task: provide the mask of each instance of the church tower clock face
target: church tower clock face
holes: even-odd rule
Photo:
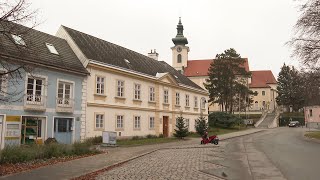
[[[177,48],[177,52],[181,52],[182,50],[181,46],[178,46]]]

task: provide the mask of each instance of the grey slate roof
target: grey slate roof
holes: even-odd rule
[[[164,61],[158,61],[136,52],[131,50],[95,37],[73,29],[63,26],[62,26],[67,32],[70,36],[87,58],[93,60],[134,71],[153,76],[156,76],[157,73],[164,73],[169,72],[173,77],[177,76],[176,77],[177,82],[200,90],[204,90],[203,89],[186,77],[180,73]],[[127,59],[130,63],[126,62]]]
[[[32,64],[34,63],[54,68],[82,74],[84,75],[88,74],[88,72],[77,57],[68,44],[67,41],[61,38],[38,31],[18,24],[1,21],[0,24],[0,31],[4,30],[8,33],[0,33],[0,58],[5,59],[14,63],[18,60],[21,60]],[[11,37],[11,34],[21,35],[27,46],[16,45]],[[47,49],[46,43],[52,44],[55,48],[60,55],[53,54]]]

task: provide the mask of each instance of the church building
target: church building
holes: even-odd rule
[[[188,59],[188,53],[190,52],[190,48],[185,44],[188,44],[188,40],[183,34],[184,29],[180,17],[177,27],[177,35],[172,40],[175,46],[171,47],[172,51],[172,65],[175,69],[201,87],[205,90],[204,84],[208,78],[208,70],[215,59],[193,60]],[[277,95],[276,89],[277,85],[277,82],[274,76],[270,70],[250,71],[249,67],[249,63],[247,58],[243,58],[244,62],[243,66],[247,72],[251,72],[251,77],[247,79],[247,85],[253,92],[257,92],[257,95],[252,97],[254,102],[252,106],[247,110],[260,113],[262,110],[266,110],[273,111],[277,107],[276,104],[275,99]],[[222,111],[222,107],[217,104],[213,104],[208,107],[209,112]]]

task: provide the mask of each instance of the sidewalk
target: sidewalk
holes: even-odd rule
[[[47,166],[33,170],[11,175],[2,177],[0,179],[9,179],[16,180],[21,179],[25,180],[32,179],[40,179],[53,180],[68,179],[76,177],[90,173],[128,160],[153,152],[160,149],[165,148],[177,147],[187,145],[197,145],[201,142],[199,138],[192,138],[191,140],[160,144],[140,146],[134,147],[124,147],[110,148],[107,154],[101,154],[93,156],[53,165]],[[259,132],[265,130],[261,129],[251,129],[242,131],[221,135],[219,136],[220,140],[224,140],[237,137]]]

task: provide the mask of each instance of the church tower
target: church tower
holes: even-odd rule
[[[181,22],[181,17],[179,17],[179,22],[177,26],[177,34],[175,38],[172,38],[172,40],[175,46],[171,48],[172,50],[172,65],[174,68],[182,73],[184,68],[187,67],[187,66],[189,47],[185,45],[188,44],[188,41],[186,37],[184,37],[183,32],[183,26]]]

